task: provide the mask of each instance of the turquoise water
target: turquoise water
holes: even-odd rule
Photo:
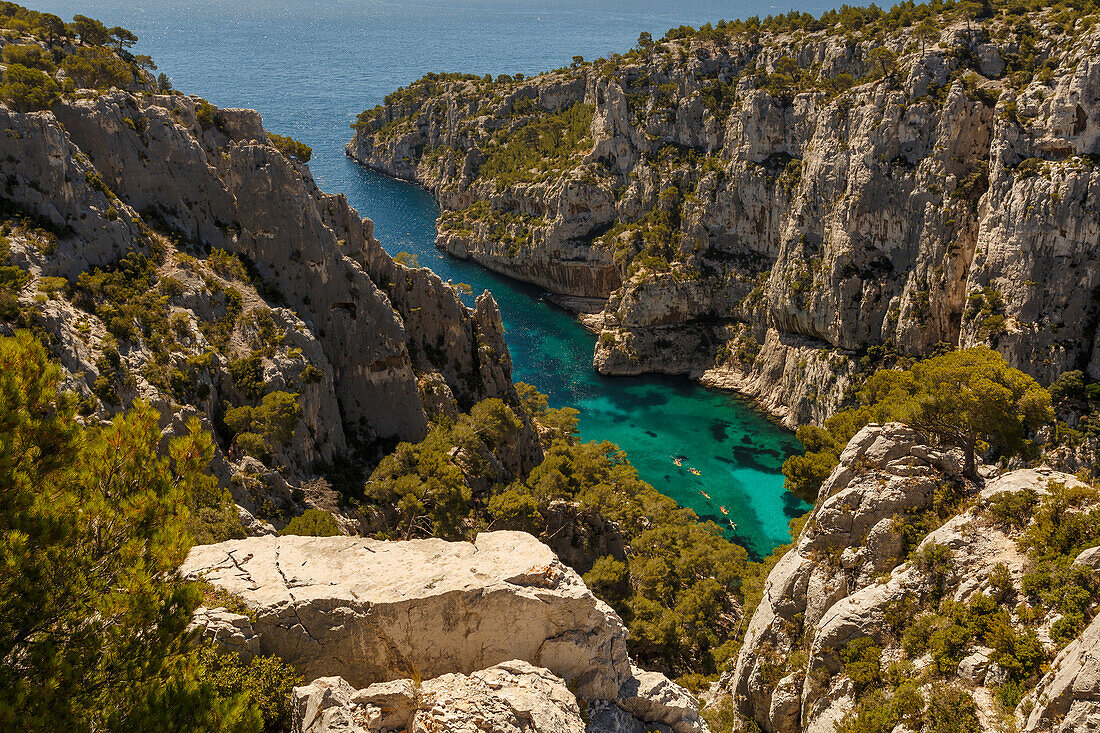
[[[658,37],[672,26],[786,11],[794,5],[758,5],[743,0],[670,3],[665,0],[391,0],[319,0],[315,2],[218,0],[191,3],[163,0],[26,0],[33,8],[69,18],[78,13],[130,28],[142,38],[136,52],[150,54],[180,90],[204,96],[217,105],[259,109],[269,130],[293,136],[314,147],[311,168],[323,190],[344,192],[353,206],[376,222],[376,235],[390,252],[410,251],[444,278],[471,284],[475,293],[490,288],[500,305],[515,366],[514,379],[531,383],[550,396],[553,405],[579,408],[582,437],[613,441],[625,450],[643,478],[659,490],[727,528],[731,519],[738,527],[726,533],[758,556],[789,540],[787,522],[807,508],[783,488],[779,469],[785,457],[800,447],[791,434],[776,427],[736,396],[706,391],[683,379],[652,377],[606,379],[590,368],[594,338],[566,314],[543,301],[541,291],[447,257],[433,247],[438,205],[420,188],[366,171],[346,159],[342,150],[351,133],[348,126],[359,112],[380,102],[384,95],[430,71],[530,74],[567,64],[575,53],[591,58],[630,48],[643,30]],[[797,8],[818,14],[830,5],[801,2]]]

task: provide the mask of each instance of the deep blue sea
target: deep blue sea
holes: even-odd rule
[[[69,19],[77,13],[129,28],[142,38],[135,52],[150,54],[180,90],[205,97],[218,106],[255,108],[262,113],[268,130],[296,137],[314,148],[311,168],[322,189],[344,193],[361,214],[375,220],[377,236],[389,252],[409,251],[443,277],[472,284],[475,294],[490,288],[500,305],[515,366],[514,379],[536,385],[555,405],[579,408],[583,438],[613,441],[625,450],[643,478],[659,490],[726,528],[730,519],[738,528],[727,532],[758,556],[789,540],[787,521],[807,508],[783,488],[780,464],[800,446],[791,434],[774,426],[737,396],[706,391],[680,378],[601,378],[590,368],[594,339],[571,318],[542,300],[540,290],[507,280],[441,254],[433,247],[438,208],[432,197],[419,188],[366,171],[346,159],[343,150],[356,114],[377,104],[388,93],[430,71],[530,74],[568,64],[575,54],[593,58],[629,49],[644,30],[659,38],[669,27],[787,11],[795,5],[711,0],[305,0],[37,0],[24,0],[25,5]],[[801,2],[798,9],[818,14],[832,4]],[[672,460],[684,455],[682,467]]]

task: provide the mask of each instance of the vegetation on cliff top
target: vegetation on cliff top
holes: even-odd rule
[[[865,424],[897,421],[906,423],[945,445],[963,449],[966,473],[974,478],[976,454],[992,451],[994,456],[1008,458],[1022,453],[1036,455],[1035,445],[1027,439],[1031,432],[1054,419],[1050,393],[1027,375],[1008,366],[1001,354],[983,346],[949,353],[918,362],[903,370],[884,369],[873,374],[856,393],[856,407],[832,415],[822,427],[809,425],[798,428],[797,436],[808,451],[803,455],[790,457],[783,467],[788,489],[810,502],[816,501],[819,487],[837,465],[843,447]]]
[[[14,109],[23,112],[47,109],[59,99],[62,93],[70,94],[79,88],[105,90],[113,86],[128,88],[144,85],[147,71],[156,68],[149,56],[135,55],[128,50],[138,39],[133,33],[122,27],[107,27],[97,20],[78,14],[68,25],[55,15],[32,11],[10,2],[0,3],[0,25],[8,39],[30,40],[34,43],[9,43],[2,48],[2,59],[6,67],[0,77],[0,99]]]

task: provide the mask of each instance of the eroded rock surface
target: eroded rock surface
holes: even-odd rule
[[[922,609],[935,610],[943,599],[965,604],[983,593],[999,602],[1019,584],[1032,565],[1017,543],[1021,532],[991,519],[988,502],[1000,495],[1031,491],[1044,495],[1050,482],[1081,485],[1075,477],[1045,469],[1022,469],[989,479],[982,489],[961,479],[962,455],[929,447],[918,433],[900,424],[866,426],[849,442],[831,476],[823,483],[817,504],[795,546],[777,563],[766,581],[763,599],[752,617],[734,671],[724,676],[719,686],[733,696],[741,713],[769,733],[827,733],[856,705],[860,691],[847,674],[843,656],[850,643],[867,639],[882,651],[883,660],[901,658],[899,619],[915,617]],[[994,687],[1007,679],[984,647],[972,645],[953,673],[973,686]],[[905,539],[906,528],[921,520],[950,492],[963,508],[923,537]],[[1052,700],[1074,685],[1073,675],[1090,644],[1086,642],[1064,662],[1044,682]],[[935,546],[942,561],[934,572],[914,559]],[[1049,718],[1071,705],[1053,700]]]
[[[263,537],[194,548],[182,568],[186,574],[201,578],[242,597],[255,612],[255,625],[264,652],[277,654],[309,677],[339,675],[355,686],[414,676],[426,678],[454,672],[467,674],[514,658],[549,669],[577,686],[579,693],[588,698],[614,698],[630,673],[623,624],[608,606],[594,597],[577,575],[534,538],[522,532],[481,533],[472,544],[431,539],[392,543],[361,538]]]
[[[790,425],[822,421],[835,411],[868,350],[888,346],[910,355],[928,355],[939,342],[962,346],[991,343],[1014,365],[1046,383],[1070,368],[1100,379],[1100,350],[1091,325],[1098,310],[1100,228],[1092,205],[1100,174],[1092,161],[1100,149],[1100,65],[1094,52],[1100,29],[1064,29],[1047,11],[963,23],[956,17],[938,17],[939,39],[918,45],[907,28],[874,40],[845,38],[841,31],[675,34],[652,48],[527,78],[488,82],[475,77],[435,77],[408,88],[392,102],[364,113],[347,154],[369,167],[422,183],[436,194],[443,208],[437,246],[557,293],[603,300],[602,314],[584,319],[600,331],[593,362],[603,374],[678,373],[750,394]],[[497,146],[501,136],[527,125],[553,125],[567,119],[587,123],[587,136],[547,165],[509,169]],[[1054,73],[1030,76],[1005,66],[1020,53],[1016,22],[1027,24],[1035,52]],[[874,73],[874,53],[897,53],[895,71]],[[782,88],[783,63],[793,64],[803,82]],[[855,83],[838,95],[832,85],[843,78]]]
[[[468,675],[448,674],[417,684],[408,679],[376,684],[357,691],[340,677],[323,677],[293,691],[295,733],[369,733],[404,730],[414,733],[585,733],[585,726],[577,700],[561,678],[523,661],[512,660]]]
[[[574,571],[561,563],[549,548],[525,532],[482,532],[473,543],[432,539],[394,542],[348,537],[258,537],[193,548],[181,571],[242,598],[249,607],[260,653],[280,656],[315,684],[298,695],[304,730],[379,730],[393,710],[402,711],[412,729],[481,730],[478,715],[433,718],[436,709],[486,709],[484,720],[505,720],[522,706],[557,711],[542,723],[501,723],[501,730],[552,730],[541,725],[561,724],[569,731],[578,700],[616,708],[605,716],[631,726],[661,726],[676,733],[705,732],[697,700],[663,675],[635,668],[627,656],[625,627],[611,608],[594,597]],[[410,680],[430,680],[422,687],[435,695],[408,704]],[[368,699],[384,713],[379,719],[358,703]],[[222,627],[205,620],[212,636]]]
[[[1100,730],[1100,617],[1097,617],[1081,635],[1064,649],[1053,662],[1050,670],[1020,706],[1021,729],[1027,733],[1094,733]],[[1030,705],[1030,713],[1023,713]]]

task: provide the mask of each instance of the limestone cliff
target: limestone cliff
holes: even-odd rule
[[[433,413],[466,409],[487,396],[517,401],[497,306],[486,292],[471,311],[435,273],[394,263],[373,236],[373,223],[354,212],[344,197],[319,191],[305,163],[278,148],[255,111],[217,108],[198,98],[160,91],[149,77],[135,71],[132,83],[105,90],[73,90],[44,111],[22,112],[0,105],[0,169],[3,222],[1,265],[21,271],[0,328],[30,327],[49,344],[90,419],[105,418],[139,398],[154,402],[171,432],[195,415],[221,439],[214,470],[241,505],[266,516],[294,514],[302,501],[322,504],[316,470],[361,448],[423,438]],[[274,392],[295,396],[280,427],[270,418],[276,406],[260,401]],[[253,424],[224,422],[235,408],[255,409]],[[529,428],[524,450],[539,452],[537,438]],[[40,43],[36,39],[10,37],[4,43]]]
[[[793,29],[782,16],[764,28],[747,24],[670,31],[666,38],[627,53],[530,78],[429,75],[361,116],[347,154],[369,167],[423,184],[441,200],[438,247],[554,292],[605,300],[601,315],[584,319],[600,333],[594,364],[603,373],[675,372],[751,394],[790,425],[821,421],[836,409],[855,372],[876,365],[884,351],[926,356],[943,343],[959,346],[992,343],[1015,365],[1045,382],[1072,368],[1100,379],[1096,257],[1100,236],[1095,207],[1100,147],[1100,65],[1094,54],[1100,31],[1072,15],[1067,20],[1045,11],[970,20],[933,15],[915,36],[918,15],[890,14],[875,22],[854,11]]]
[[[1095,549],[1075,557],[1074,541],[1054,549],[1041,540],[1051,525],[1095,516],[1098,494],[1074,477],[1045,469],[1021,469],[997,475],[990,469],[983,489],[960,478],[961,455],[928,447],[918,434],[899,424],[866,427],[849,442],[794,547],[773,567],[733,671],[724,676],[718,688],[732,697],[740,713],[768,733],[830,732],[851,718],[876,714],[918,731],[922,701],[904,714],[898,696],[918,694],[925,699],[944,694],[944,684],[965,692],[957,712],[989,731],[1010,731],[1014,715],[1024,731],[1093,730],[1100,720],[1094,696],[1100,691],[1091,659],[1098,651],[1095,621],[1082,632],[1083,620],[1061,621],[1071,615],[1058,592],[1039,600],[1045,561],[1080,568],[1084,579],[1095,571],[1084,569]],[[1095,609],[1096,583],[1067,578],[1087,609]],[[1047,673],[1045,664],[1065,645]]]

